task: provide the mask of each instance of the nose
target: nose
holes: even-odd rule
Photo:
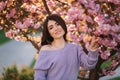
[[[55,26],[54,29],[55,31],[58,30],[58,27]]]

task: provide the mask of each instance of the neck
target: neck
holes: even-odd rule
[[[55,39],[52,43],[51,45],[55,47],[56,47],[60,48],[65,46],[66,42],[64,39],[65,38],[60,38],[62,39]]]

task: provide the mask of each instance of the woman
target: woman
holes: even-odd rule
[[[41,50],[40,50],[38,59],[34,67],[35,72],[34,76],[34,80],[77,80],[77,78],[80,65],[81,66],[87,69],[91,69],[94,68],[97,62],[98,56],[97,48],[98,46],[96,42],[97,41],[92,41],[91,44],[94,44],[90,47],[91,51],[89,51],[88,55],[86,54],[85,53],[80,45],[76,44],[68,43],[66,39],[67,28],[65,23],[63,19],[59,16],[55,14],[51,14],[53,15],[48,16],[45,21],[43,25],[43,34],[41,44],[42,45]]]

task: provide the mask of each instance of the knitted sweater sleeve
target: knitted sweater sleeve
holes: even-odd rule
[[[34,67],[34,72],[35,70],[34,76],[34,80],[48,80],[46,79],[47,73],[49,69],[52,64],[53,63],[49,61],[52,61],[50,60],[50,56],[48,56],[44,55],[44,52],[40,52],[37,60]]]
[[[83,50],[83,49],[79,44],[77,47],[78,60],[79,66],[81,66],[85,68],[86,69],[91,69],[95,67],[98,60],[98,57],[99,55],[97,50],[93,51],[89,51],[87,55]]]

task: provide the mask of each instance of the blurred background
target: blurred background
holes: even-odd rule
[[[30,42],[25,42],[17,41],[6,38],[3,32],[4,31],[0,31],[0,76],[2,76],[3,72],[5,72],[4,68],[10,67],[14,65],[15,65],[18,70],[26,67],[28,68],[29,67],[33,68],[33,64],[35,60],[35,55],[37,50],[34,48]]]

